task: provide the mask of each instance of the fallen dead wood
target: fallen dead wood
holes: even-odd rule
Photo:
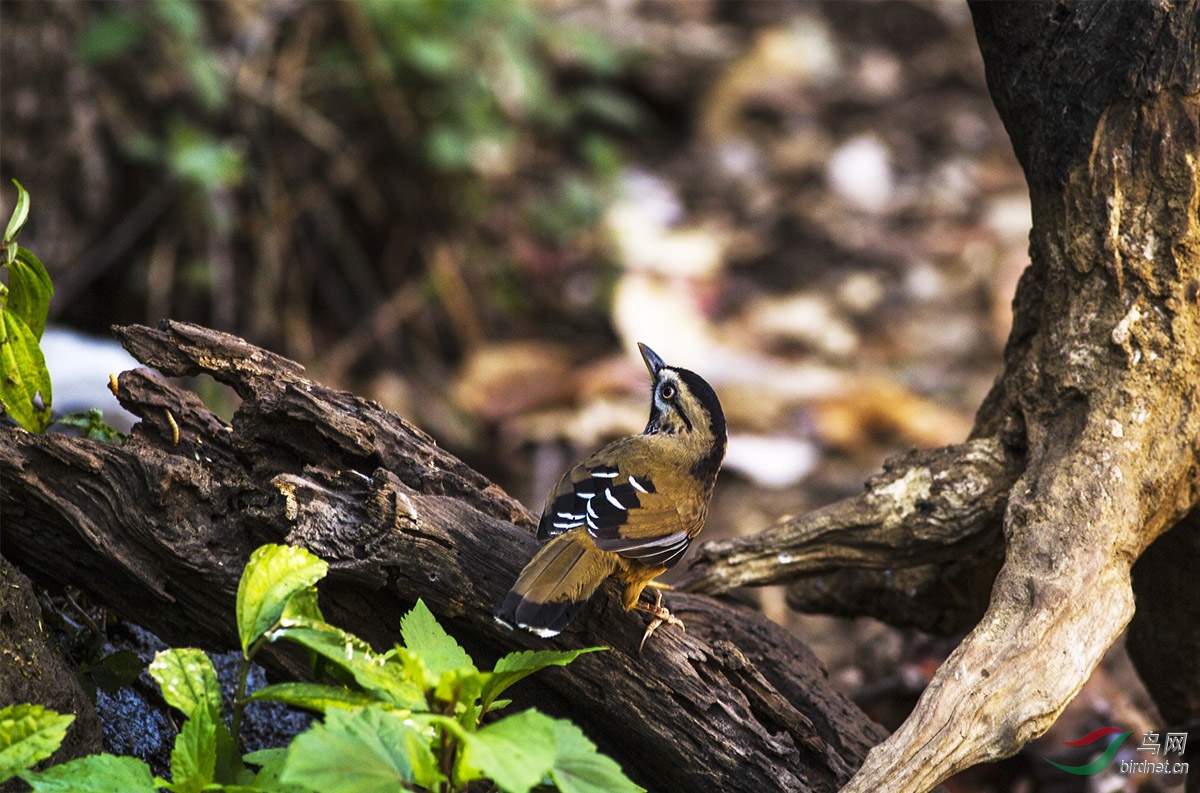
[[[5,518],[2,553],[43,584],[76,584],[95,599],[174,644],[227,650],[238,645],[232,616],[238,576],[250,550],[265,542],[301,543],[330,562],[331,572],[322,586],[322,606],[328,619],[386,647],[395,641],[399,616],[421,596],[455,636],[483,662],[516,648],[610,645],[611,652],[586,655],[567,669],[554,669],[523,683],[517,699],[575,719],[632,777],[653,790],[832,791],[845,782],[882,731],[828,685],[821,667],[803,645],[767,619],[697,595],[669,596],[671,608],[687,622],[687,631],[661,630],[640,656],[636,650],[644,625],[620,609],[616,591],[606,590],[573,626],[553,643],[504,629],[492,620],[492,609],[534,550],[533,517],[518,503],[399,417],[368,401],[307,381],[299,366],[226,334],[169,321],[156,330],[138,326],[116,329],[132,355],[171,377],[206,373],[232,386],[244,400],[230,426],[213,415],[194,396],[141,369],[121,374],[117,398],[142,419],[123,447],[56,435],[36,436],[13,429],[0,429],[0,506]]]
[[[1003,559],[1000,525],[1009,490],[1019,473],[1020,456],[992,437],[940,449],[914,452],[886,462],[884,472],[868,481],[864,493],[797,517],[788,517],[757,535],[702,544],[679,587],[712,595],[740,587],[789,582],[788,603],[798,610],[855,616],[868,615],[896,624],[951,634],[976,623],[986,605],[991,582]]]

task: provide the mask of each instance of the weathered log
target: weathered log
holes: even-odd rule
[[[566,669],[547,670],[515,689],[517,699],[572,718],[635,779],[654,790],[832,791],[845,782],[883,732],[829,685],[817,661],[799,641],[763,617],[698,595],[668,595],[670,606],[687,624],[687,630],[660,629],[641,655],[636,651],[645,623],[620,609],[616,588],[607,585],[574,624],[552,643],[505,629],[492,620],[492,609],[534,550],[533,518],[521,505],[399,417],[370,402],[305,380],[298,365],[224,334],[170,321],[156,330],[135,326],[116,330],[131,354],[171,377],[206,373],[234,387],[243,400],[230,426],[212,414],[193,396],[140,369],[119,376],[118,399],[142,419],[124,446],[0,429],[0,507],[5,517],[2,552],[41,582],[76,584],[92,597],[171,642],[221,650],[237,646],[233,610],[238,575],[252,548],[267,542],[301,543],[331,563],[321,591],[326,618],[384,647],[396,641],[398,618],[419,596],[482,663],[514,649],[608,645],[611,651],[586,655]]]
[[[694,557],[679,587],[715,595],[736,587],[789,582],[788,603],[798,610],[853,616],[869,615],[892,623],[945,633],[961,632],[978,621],[986,606],[991,583],[1003,559],[1001,521],[1009,489],[1021,470],[1022,457],[994,438],[980,438],[952,447],[910,453],[886,462],[883,473],[868,480],[864,493],[800,516],[790,517],[754,536],[705,543]]]
[[[874,569],[844,578],[837,602],[868,601],[862,589],[878,585],[878,567],[908,565],[916,584],[958,580],[962,570],[1003,554],[983,617],[934,677],[908,721],[871,753],[847,791],[920,791],[975,763],[1009,756],[1052,724],[1132,617],[1135,604],[1129,570],[1144,550],[1200,502],[1200,14],[1195,3],[975,3],[972,12],[992,95],[1029,183],[1032,207],[1031,264],[1018,285],[1003,371],[978,413],[970,447],[998,448],[1004,463],[977,494],[975,509],[952,503],[961,526],[930,525],[903,482],[924,482],[928,463],[920,453],[897,461],[860,497],[780,526],[768,536],[703,548],[691,585],[717,591],[729,583],[810,578],[836,560]],[[1137,586],[1148,602],[1174,601],[1169,613],[1130,633],[1131,650],[1169,718],[1188,719],[1195,713],[1198,606],[1194,584],[1165,570],[1189,557],[1150,554]],[[871,613],[958,624],[948,609],[967,615],[979,606],[977,587],[955,605],[873,605]],[[944,493],[967,493],[979,474],[954,447],[938,452]],[[1141,647],[1167,625],[1191,621],[1180,640],[1159,648]],[[1194,554],[1194,527],[1181,523],[1169,542]],[[915,601],[931,587],[888,585],[895,598]],[[1181,700],[1177,689],[1161,681],[1170,672],[1190,690]]]

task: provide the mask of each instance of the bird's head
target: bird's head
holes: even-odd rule
[[[649,420],[644,434],[662,434],[678,436],[699,455],[697,465],[705,469],[697,474],[708,474],[709,466],[714,477],[724,455],[726,444],[726,424],[724,414],[716,393],[704,379],[690,370],[669,366],[649,347],[639,342],[638,346],[653,380],[653,389]]]

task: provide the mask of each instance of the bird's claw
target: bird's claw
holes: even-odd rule
[[[669,624],[679,626],[682,630],[686,630],[684,623],[664,608],[660,608],[655,612],[649,612],[654,614],[654,617],[648,626],[639,645],[639,654],[643,649],[646,641],[657,629],[662,624]]]
[[[667,609],[661,605],[662,596],[660,591],[655,590],[656,599],[654,605],[650,606],[639,603],[635,607],[654,616],[647,628],[639,645],[639,653],[641,653],[648,638],[663,624],[677,625],[682,630],[686,630],[684,623]]]

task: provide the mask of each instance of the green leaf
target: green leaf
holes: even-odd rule
[[[556,746],[556,760],[549,774],[561,793],[645,793],[644,789],[629,780],[615,761],[596,751],[596,747],[582,732],[579,728],[567,720],[555,719],[553,723]]]
[[[551,718],[535,710],[530,709],[490,724],[475,732],[464,736],[465,749],[462,762],[493,780],[506,793],[527,793],[534,786],[541,783],[553,767],[556,759],[555,728]]]
[[[367,708],[353,713],[337,710],[330,711],[324,724],[317,724],[292,740],[280,779],[286,784],[296,784],[326,793],[395,793],[403,784],[414,782],[413,770],[408,757],[406,735],[412,731],[399,716],[376,708]]]
[[[217,753],[217,731],[208,708],[198,706],[185,723],[177,736],[171,755],[172,782],[170,789],[175,793],[201,793],[206,785],[214,781]]]
[[[218,717],[214,724],[216,743],[216,760],[213,774],[215,782],[227,786],[248,783],[253,779],[254,774],[246,768],[242,760],[241,749],[233,738],[223,719]]]
[[[619,74],[624,65],[625,53],[613,46],[612,37],[602,35],[597,31],[574,25],[561,25],[547,30],[548,44],[559,53],[559,58],[575,60],[597,75],[614,77]]]
[[[87,64],[96,64],[122,57],[128,55],[141,37],[141,27],[135,15],[123,12],[116,12],[99,17],[84,30],[77,46],[78,57]]]
[[[18,196],[16,205],[8,223],[4,235],[4,244],[6,245],[16,239],[28,218],[30,202],[29,194],[17,180],[12,180],[18,191]]]
[[[32,786],[34,793],[158,793],[158,788],[148,765],[138,758],[100,754],[82,758],[52,767],[39,773],[25,773],[20,776]]]
[[[238,626],[244,656],[248,653],[251,644],[280,620],[290,598],[309,587],[326,575],[329,566],[326,562],[303,548],[273,544],[263,546],[254,551],[247,564],[239,584],[236,609]]]
[[[11,777],[53,754],[61,744],[69,726],[75,719],[75,715],[58,713],[35,704],[17,704],[0,709],[0,784]]]
[[[460,724],[468,730],[475,730],[482,714],[480,706],[480,693],[489,674],[462,670],[453,670],[441,674],[434,689],[434,696],[438,701],[455,704]]]
[[[311,793],[311,788],[297,785],[288,785],[281,782],[279,778],[285,764],[288,751],[286,747],[281,747],[256,751],[244,756],[244,761],[261,767],[251,783],[250,789],[256,791],[271,791],[271,793]],[[231,793],[231,786],[225,786],[224,793]]]
[[[533,673],[550,666],[565,666],[583,654],[609,649],[605,647],[592,647],[577,650],[563,651],[527,651],[512,653],[501,658],[496,664],[481,693],[484,713],[490,709],[497,696],[513,684]]]
[[[405,734],[405,746],[412,769],[414,781],[423,788],[430,790],[436,790],[446,778],[440,770],[435,756],[429,742],[416,730],[410,729]]]
[[[273,639],[284,639],[300,644],[349,674],[357,684],[368,691],[376,698],[400,708],[425,709],[424,686],[417,684],[401,664],[374,653],[370,645],[351,634],[325,623],[313,623],[278,629],[271,634]]]
[[[50,301],[54,292],[50,277],[41,262],[29,250],[18,246],[14,260],[8,261],[10,294],[7,308],[23,320],[35,337],[40,341],[46,324]]]
[[[286,759],[287,747],[277,747],[273,748],[263,749],[247,753],[243,758],[246,763],[258,766],[263,767],[276,762],[281,763]]]
[[[286,682],[262,687],[249,696],[250,701],[272,701],[307,710],[322,713],[332,708],[349,709],[366,706],[380,701],[369,693],[352,691],[342,687],[300,682]]]
[[[435,168],[444,172],[454,172],[465,168],[470,164],[471,146],[471,139],[449,123],[434,124],[425,136],[426,157]]]
[[[280,618],[280,622],[285,625],[324,622],[323,615],[318,606],[318,593],[315,586],[310,586],[295,593],[288,599]]]
[[[104,693],[112,694],[133,683],[146,667],[146,663],[132,650],[122,650],[110,654],[83,670]]]
[[[406,649],[420,656],[431,674],[439,677],[445,672],[465,670],[474,673],[478,671],[469,655],[465,651],[438,623],[434,616],[422,600],[418,600],[413,609],[401,619],[400,627],[401,635]]]
[[[81,430],[84,437],[104,442],[119,442],[125,439],[125,434],[113,428],[104,421],[102,411],[98,408],[91,408],[84,412],[73,412],[62,416],[56,420],[55,424],[77,428]]]
[[[184,57],[184,64],[195,93],[209,111],[222,109],[227,103],[230,90],[230,82],[219,58],[203,48],[197,48]],[[216,149],[215,153],[218,159],[215,165],[218,169],[216,174],[223,184],[231,184],[241,179],[243,168],[243,156],[230,142],[224,142]]]
[[[173,174],[181,181],[210,193],[233,186],[241,180],[244,168],[242,152],[231,142],[214,140],[208,133],[186,124],[180,123],[172,126],[168,132],[167,151],[167,164]],[[197,88],[202,91],[211,91],[212,87],[201,83]],[[213,96],[209,95],[203,101],[211,101]],[[192,72],[193,78],[199,77],[198,73]]]
[[[152,7],[153,11],[158,18],[177,38],[187,41],[202,38],[206,33],[206,26],[200,10],[196,3],[186,0],[156,0]]]
[[[26,430],[40,433],[49,425],[52,392],[49,375],[37,338],[23,320],[8,309],[0,309],[0,403],[12,418]],[[41,408],[36,402],[40,398]]]
[[[445,77],[461,67],[461,48],[458,42],[448,38],[416,36],[410,39],[404,55],[416,69],[434,77]]]
[[[192,718],[201,706],[206,707],[213,723],[219,719],[222,709],[222,697],[215,670],[211,661],[203,651],[192,648],[174,648],[157,653],[148,670],[152,678],[159,683],[163,696],[167,703],[183,712],[188,718]]]

